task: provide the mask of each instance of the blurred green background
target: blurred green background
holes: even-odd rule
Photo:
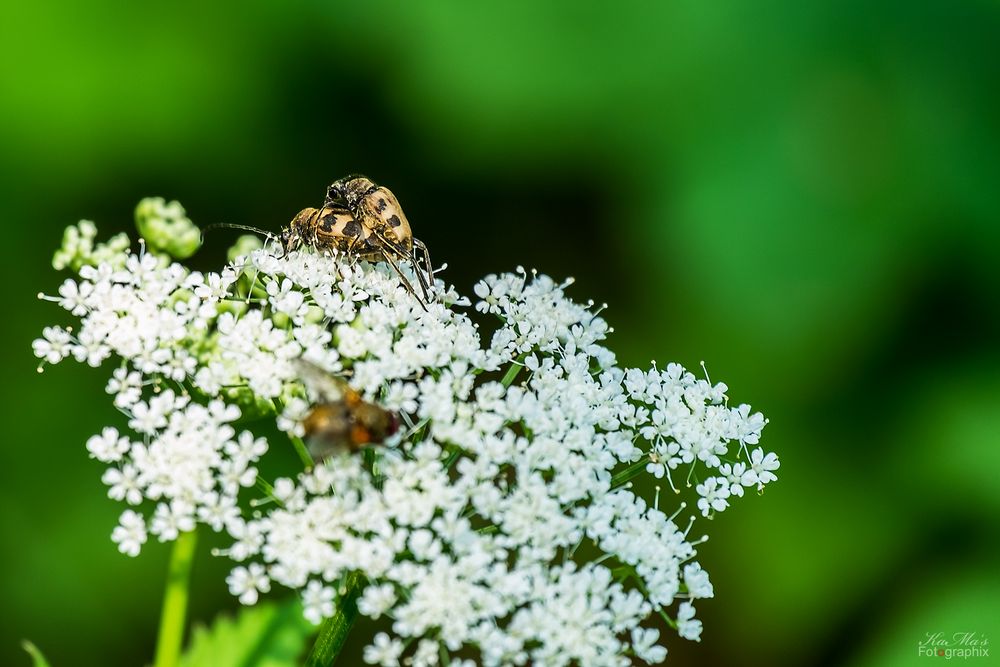
[[[18,642],[32,638],[56,666],[87,664],[139,665],[152,655],[167,548],[151,543],[137,560],[120,556],[108,538],[121,508],[104,496],[100,465],[87,459],[84,441],[115,417],[103,390],[106,374],[67,363],[37,376],[29,344],[45,324],[66,321],[57,307],[34,299],[62,281],[48,263],[66,224],[95,219],[103,236],[132,228],[132,208],[143,195],[180,199],[196,223],[239,222],[276,230],[340,175],[360,171],[391,187],[447,277],[467,293],[478,276],[523,264],[557,276],[576,275],[575,297],[609,302],[613,346],[629,366],[674,360],[695,368],[703,358],[735,402],[749,401],[771,419],[763,442],[783,457],[779,483],[696,529],[713,533],[701,552],[718,597],[698,607],[706,627],[701,645],[670,639],[670,665],[915,665],[917,645],[928,633],[969,631],[1000,640],[1000,303],[1000,7],[995,1],[764,2],[333,3],[5,3],[0,37],[0,213],[11,256],[0,264],[12,303],[0,333],[4,357],[0,572],[6,620],[0,627],[0,664],[28,664]],[[222,583],[226,565],[204,543],[195,573],[195,620],[235,606]],[[221,232],[193,262],[210,268],[231,239]]]

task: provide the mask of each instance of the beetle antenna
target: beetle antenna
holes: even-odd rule
[[[216,223],[206,226],[202,231],[202,239],[205,233],[211,230],[219,228],[224,228],[237,229],[252,232],[267,237],[272,240],[279,241],[279,237],[268,231],[245,225],[230,223]]]
[[[270,241],[280,242],[280,237],[268,231],[250,226],[232,223],[215,223],[205,227],[202,231],[201,237],[203,242],[205,232],[209,231],[213,229],[224,228],[235,229],[252,232],[266,237]],[[259,269],[255,269],[253,278],[250,288],[247,293],[246,302],[248,305],[252,298],[253,290],[256,286],[256,283],[259,276]]]

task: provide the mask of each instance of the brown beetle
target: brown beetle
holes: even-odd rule
[[[396,264],[395,259],[407,260],[413,267],[425,299],[430,299],[430,292],[434,282],[432,265],[426,245],[414,237],[409,223],[396,197],[388,188],[378,185],[363,175],[352,175],[341,179],[328,186],[323,209],[341,207],[349,211],[364,230],[366,247],[374,247],[395,270],[409,291],[416,296],[411,286]],[[417,261],[414,251],[420,251],[422,262]]]

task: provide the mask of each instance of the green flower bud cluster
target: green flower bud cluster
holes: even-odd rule
[[[201,245],[201,231],[186,215],[185,210],[178,201],[166,202],[162,197],[149,197],[141,200],[135,210],[136,228],[151,250],[165,253],[176,259],[186,259],[195,253]]]
[[[96,266],[105,262],[117,269],[123,268],[129,251],[130,243],[128,236],[124,233],[119,233],[105,243],[94,243],[98,230],[92,221],[81,220],[77,225],[66,227],[61,247],[55,252],[52,262],[54,268],[59,271],[68,268],[78,272],[82,266]]]

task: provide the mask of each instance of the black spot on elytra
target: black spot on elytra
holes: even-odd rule
[[[392,227],[397,227],[401,225],[401,221],[398,216],[394,214],[388,220],[388,224]]]
[[[337,221],[335,214],[330,213],[323,217],[321,223],[321,229],[325,232],[331,232],[334,225]]]
[[[379,199],[376,209],[377,213],[382,213],[386,208],[388,204],[385,199]]]
[[[353,237],[355,236],[359,236],[361,232],[361,225],[357,221],[353,220],[344,225],[344,235]]]

